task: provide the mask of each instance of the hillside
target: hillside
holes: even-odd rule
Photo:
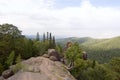
[[[77,38],[79,37],[69,37],[71,38],[67,38],[57,39],[56,41],[57,43],[62,45],[63,47],[68,41],[77,42],[81,44],[85,43],[89,41],[91,41],[95,40],[89,37]]]
[[[86,42],[81,44],[81,45],[85,46],[98,47],[96,48],[106,49],[115,49],[120,48],[120,45],[117,44],[120,44],[120,37],[114,37],[116,38],[104,39],[94,39],[90,41],[90,40]],[[105,47],[106,48],[104,48],[104,47]]]
[[[99,61],[101,63],[108,62],[111,58],[120,56],[120,44],[119,46],[120,42],[120,37],[117,37],[105,39],[94,39],[89,37],[85,37],[81,38],[71,37],[73,38],[68,38],[57,40],[57,43],[62,45],[63,47],[67,41],[78,42],[83,49],[84,50],[88,53],[88,56],[90,59]]]

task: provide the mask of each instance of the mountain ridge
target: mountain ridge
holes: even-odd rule
[[[74,43],[74,42],[78,42],[80,44],[81,48],[87,52],[88,56],[91,60],[95,60],[101,63],[105,63],[110,61],[108,60],[110,60],[114,57],[120,57],[120,44],[119,46],[120,42],[120,36],[111,38],[100,39],[96,39],[88,37],[77,38],[71,37],[73,38],[69,38],[58,40],[57,39],[57,43],[64,47],[67,42],[70,41]]]

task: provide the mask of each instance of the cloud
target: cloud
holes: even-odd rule
[[[40,10],[52,8],[52,7],[54,4],[54,0],[0,0],[0,5],[1,3],[0,8],[1,12],[7,13],[8,11],[8,13],[10,12],[13,13],[11,12],[16,13],[30,13],[39,12]]]
[[[21,0],[19,1],[15,0],[11,0],[11,2],[8,1],[10,0],[0,0],[0,23],[10,23],[14,24],[20,28],[23,32],[23,34],[36,34],[36,32],[40,32],[42,34],[43,32],[50,31],[59,36],[74,36],[79,37],[83,36],[100,37],[110,37],[117,36],[120,34],[119,30],[120,22],[119,24],[120,16],[120,10],[116,8],[108,7],[101,7],[103,6],[96,7],[92,5],[89,1],[90,0],[83,0],[80,6],[75,7],[73,6],[69,6],[61,9],[57,9],[55,5],[55,0]]]

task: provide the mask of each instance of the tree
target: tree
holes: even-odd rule
[[[21,62],[22,61],[20,53],[17,57],[15,63],[16,61],[16,64]]]
[[[62,54],[63,53],[63,49],[61,45],[59,44],[57,44],[56,49],[58,52]]]
[[[10,66],[13,64],[15,55],[14,51],[12,51],[9,56],[6,62],[7,65]]]
[[[96,65],[96,61],[94,59],[93,61],[92,67],[93,69]]]
[[[4,70],[4,66],[0,63],[0,76]]]
[[[37,32],[36,39],[36,41],[39,41],[40,40],[39,36],[39,32]]]
[[[23,39],[25,38],[21,33],[21,31],[15,26],[11,24],[5,23],[7,24],[4,24],[0,25],[0,62],[2,65],[3,67],[4,65],[4,70],[7,69],[8,69],[8,67],[15,63],[15,57],[20,53],[24,53],[25,50],[22,48],[25,48],[23,43]]]
[[[77,61],[77,57],[78,58],[82,59],[82,49],[80,48],[78,43],[75,43],[69,47],[65,52],[65,56],[68,60],[70,63],[72,61],[73,63],[76,59]]]
[[[49,40],[49,32],[47,32],[47,40]]]
[[[54,49],[56,46],[55,37],[54,35],[52,41],[53,41],[52,44]]]
[[[6,59],[9,54],[11,51],[15,51],[15,53],[18,46],[16,46],[20,38],[23,38],[22,34],[21,36],[21,31],[15,26],[11,24],[6,24],[8,23],[0,25],[0,54],[1,52],[2,56],[0,56],[0,58],[5,59]]]
[[[112,68],[112,69],[120,74],[120,57],[116,58],[118,57],[114,58],[109,62],[109,64]]]
[[[50,32],[49,41],[49,48],[52,48],[52,34]]]
[[[108,63],[110,64],[108,64],[111,70],[113,70],[113,72],[116,72],[116,75],[118,79],[116,80],[119,80],[120,78],[120,57],[115,57]]]
[[[45,32],[43,35],[43,42],[45,42]]]
[[[20,53],[17,57],[15,62],[16,62],[15,68],[14,66],[13,69],[14,74],[15,73],[19,71],[19,70],[23,68],[23,66],[21,62],[22,61]]]
[[[31,57],[34,56],[35,52],[33,52],[33,41],[29,39],[25,38],[21,41],[22,42],[22,45],[19,45],[20,47],[19,49],[20,51],[19,52],[21,54],[21,56],[23,59],[27,59]],[[36,41],[37,42],[37,41]],[[20,49],[21,49],[21,50]],[[33,54],[34,53],[34,54]]]
[[[6,24],[8,23],[0,25],[0,34],[4,36],[5,35],[10,35],[14,38],[22,36],[21,35],[21,31],[15,26],[11,24]]]

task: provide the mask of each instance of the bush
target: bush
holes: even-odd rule
[[[17,55],[19,56],[16,58],[16,64],[14,68],[13,66],[13,72],[15,73],[19,71],[19,70],[23,68],[23,66],[21,62],[21,55]]]
[[[0,62],[0,76],[4,70],[4,68],[2,64]]]

